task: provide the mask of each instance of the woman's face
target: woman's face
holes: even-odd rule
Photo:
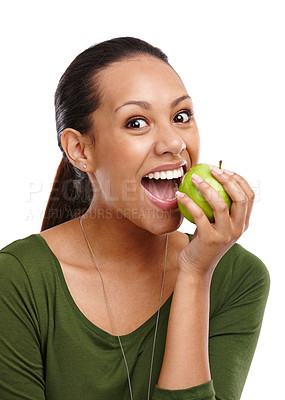
[[[161,234],[176,230],[183,220],[175,198],[175,191],[181,179],[176,178],[198,162],[199,148],[199,136],[197,126],[193,115],[193,104],[180,78],[169,65],[153,57],[142,56],[138,58],[114,63],[100,73],[99,79],[102,96],[101,106],[93,114],[95,145],[90,153],[94,172],[90,177],[93,181],[95,209],[100,218],[124,218],[154,234]]]

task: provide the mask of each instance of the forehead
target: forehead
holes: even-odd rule
[[[163,61],[152,57],[141,56],[137,58],[125,60],[111,64],[111,65],[99,73],[99,82],[102,98],[101,106],[114,108],[124,101],[133,100],[144,100],[151,103],[157,101],[163,102],[164,101],[168,104],[174,99],[172,98],[187,93],[182,81],[176,72],[172,68],[172,67]]]

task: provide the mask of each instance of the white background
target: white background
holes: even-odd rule
[[[1,221],[0,248],[12,241],[39,231],[45,206],[61,154],[57,147],[53,105],[53,95],[60,76],[75,56],[92,44],[118,36],[137,36],[161,48],[168,55],[170,62],[181,76],[194,102],[195,112],[201,135],[201,162],[216,163],[222,158],[224,167],[238,172],[250,182],[257,195],[250,228],[238,242],[260,257],[268,267],[271,277],[271,289],[260,339],[241,400],[279,399],[283,389],[285,352],[284,347],[284,259],[283,246],[284,194],[283,177],[285,86],[284,40],[285,36],[283,1],[170,1],[71,1],[10,1],[1,9],[1,75]],[[193,225],[184,222],[181,231],[193,232]]]

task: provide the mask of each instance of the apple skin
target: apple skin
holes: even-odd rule
[[[215,222],[213,210],[209,203],[207,202],[202,194],[192,182],[192,177],[193,173],[197,174],[202,178],[215,189],[224,200],[230,210],[232,202],[231,198],[227,194],[222,184],[215,179],[211,172],[210,165],[208,164],[197,164],[188,171],[184,176],[182,181],[179,186],[179,191],[188,195],[195,203],[199,205],[204,212],[208,219],[211,223]],[[178,201],[178,206],[183,216],[191,222],[195,224],[194,219],[187,209]]]

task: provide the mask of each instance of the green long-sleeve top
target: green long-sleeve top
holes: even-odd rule
[[[130,400],[125,366],[117,337],[102,330],[86,318],[76,305],[68,289],[58,260],[42,237],[38,233],[14,242],[0,250],[0,399],[7,400]],[[218,264],[212,277],[210,297],[209,342],[209,355],[212,380],[201,385],[181,390],[167,390],[156,386],[162,363],[172,296],[162,305],[157,335],[152,380],[151,400],[236,400],[240,398],[257,343],[269,289],[269,277],[266,267],[258,258],[236,243],[223,257]],[[137,329],[121,338],[130,371],[134,400],[147,400],[147,393],[152,347],[156,315],[153,316]]]

